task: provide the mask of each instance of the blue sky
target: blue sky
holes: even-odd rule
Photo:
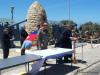
[[[48,20],[53,20],[57,21],[64,20],[68,20],[68,0],[0,0],[0,10],[1,8],[0,14],[0,18],[11,18],[11,14],[10,9],[11,11],[10,7],[12,6],[16,7],[14,9],[14,20],[17,22],[24,20],[26,18],[27,12],[31,4],[35,1],[41,2],[40,3],[44,8],[46,12]],[[70,0],[70,8],[71,6],[70,14],[71,12],[70,19],[72,20],[78,24],[82,24],[89,21],[96,22],[100,24],[100,0]]]

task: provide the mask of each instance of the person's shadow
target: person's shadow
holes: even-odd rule
[[[82,63],[85,64],[88,63],[84,60],[78,60],[78,63]]]
[[[49,67],[45,69],[45,67],[43,70],[39,71],[37,75],[45,75],[43,74],[48,75],[65,75],[73,71],[74,70],[80,68],[76,66],[72,66],[72,68],[70,65],[60,64],[48,64],[47,67]]]

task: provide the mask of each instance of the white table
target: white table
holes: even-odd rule
[[[25,54],[32,54],[37,55],[42,57],[42,60],[38,61],[34,64],[32,66],[32,70],[29,72],[33,75],[35,75],[39,70],[42,66],[45,60],[48,59],[55,59],[60,58],[73,53],[75,51],[73,49],[59,48],[53,48],[51,49],[39,50],[37,50],[33,51],[35,50],[31,51],[29,50],[25,52],[27,53]]]

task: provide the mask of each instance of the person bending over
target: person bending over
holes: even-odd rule
[[[38,30],[34,30],[36,31],[31,32],[26,38],[23,43],[21,49],[21,55],[25,55],[25,49],[30,49],[30,48],[32,45],[32,43],[35,39],[38,32]]]

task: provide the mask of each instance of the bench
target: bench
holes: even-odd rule
[[[7,69],[13,67],[25,64],[26,65],[27,63],[28,67],[28,73],[29,71],[29,64],[30,62],[34,62],[42,59],[41,58],[40,56],[33,55],[35,54],[31,54],[29,55],[25,55],[13,57],[12,58],[2,59],[0,61],[0,75],[1,75],[1,70]]]

